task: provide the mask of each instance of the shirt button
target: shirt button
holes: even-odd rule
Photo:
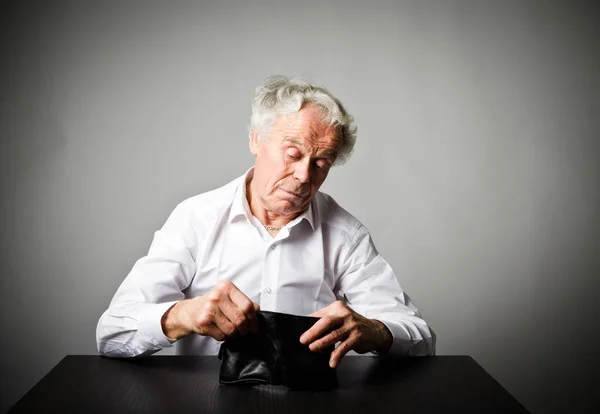
[[[271,288],[269,287],[267,287],[265,291],[266,291],[267,294],[271,294],[272,292]]]
[[[158,345],[158,341],[155,339],[153,339],[152,342],[154,345]]]

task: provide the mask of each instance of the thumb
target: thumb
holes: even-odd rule
[[[254,302],[251,303],[253,303],[253,307],[255,312],[251,315],[249,315],[250,318],[251,332],[256,333],[260,332],[259,331],[259,322],[258,317],[256,314],[260,309],[260,305]]]
[[[323,308],[309,315],[309,316],[314,317],[320,317],[318,318],[325,316],[327,313],[327,308]]]

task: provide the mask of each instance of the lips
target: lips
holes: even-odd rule
[[[308,196],[306,195],[308,194],[299,193],[280,187],[280,189],[286,193],[300,198]]]

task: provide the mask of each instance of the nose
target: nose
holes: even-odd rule
[[[310,162],[308,161],[306,162],[298,162],[294,171],[293,177],[303,184],[310,182]]]

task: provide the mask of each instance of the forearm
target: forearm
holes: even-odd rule
[[[382,322],[388,329],[394,339],[387,352],[397,355],[433,355],[435,351],[435,335],[410,299],[401,288],[397,278],[390,266],[376,250],[368,233],[362,226],[355,234],[354,239],[348,252],[339,256],[342,269],[337,287],[336,296],[344,298],[352,309],[365,317]]]
[[[185,311],[185,307],[188,301],[187,299],[176,303],[169,308],[163,315],[161,319],[161,327],[164,334],[171,340],[178,340],[192,333],[193,331],[189,329],[189,323],[186,322]]]
[[[161,320],[166,310],[173,306],[174,302],[169,302],[160,304],[148,303],[129,303],[112,306],[101,316],[97,326],[96,337],[99,354],[110,357],[133,357],[151,354],[172,345],[171,341],[164,335],[161,325]]]
[[[161,322],[165,313],[176,303],[184,299],[183,291],[189,286],[195,273],[195,258],[200,250],[196,230],[190,223],[190,213],[192,206],[188,203],[180,203],[171,214],[161,230],[156,232],[148,254],[137,261],[115,294],[108,308],[98,322],[96,339],[99,352],[103,355],[117,357],[129,357],[149,354],[170,346],[172,342],[163,331]]]

